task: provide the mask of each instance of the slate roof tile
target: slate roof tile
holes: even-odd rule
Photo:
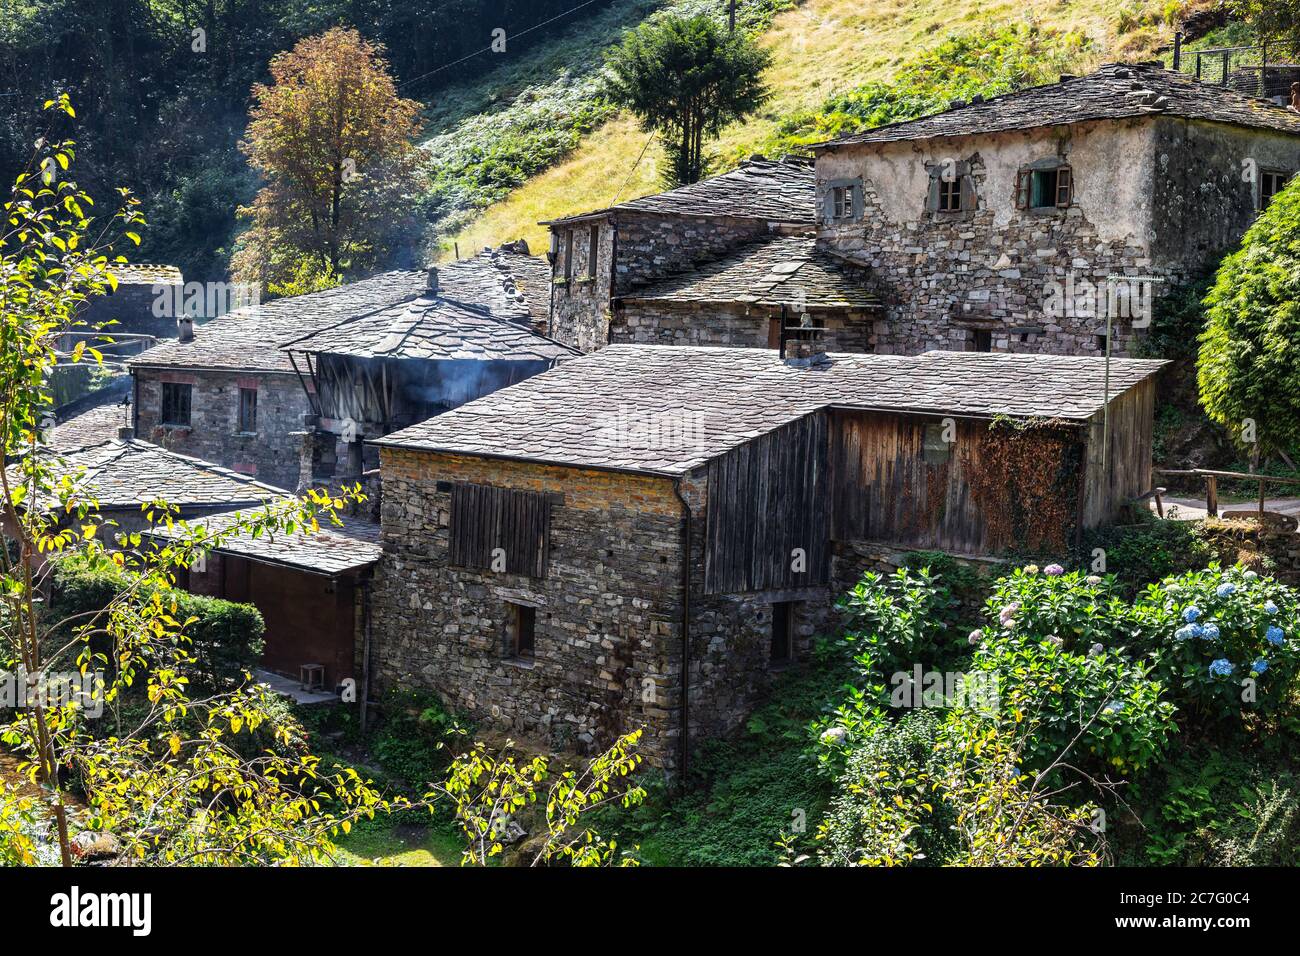
[[[245,371],[293,373],[288,353],[278,346],[347,320],[416,299],[426,291],[427,277],[425,270],[390,271],[332,289],[242,308],[196,327],[193,341],[168,340],[136,356],[128,362],[134,368],[210,368]],[[549,293],[550,271],[544,260],[513,253],[483,253],[439,267],[439,281],[443,296],[483,308],[503,319],[525,325],[538,321],[538,286],[544,284]],[[532,288],[531,299],[522,293],[523,288]],[[514,291],[506,288],[508,279]]]
[[[786,364],[773,349],[613,345],[378,440],[378,445],[464,454],[525,459],[551,464],[680,475],[757,436],[818,409],[830,406],[937,414],[1087,419],[1102,407],[1104,359],[1032,354],[930,352],[917,356],[832,354],[826,362],[802,368]],[[1113,358],[1110,371],[1112,398],[1155,373],[1164,362]]]
[[[879,299],[868,290],[860,270],[818,249],[815,239],[810,236],[774,236],[741,246],[720,259],[639,289],[623,300],[710,304],[745,303],[766,306],[788,306],[802,303],[808,307],[870,309],[880,307]]]
[[[772,161],[755,159],[743,163],[735,170],[665,192],[625,202],[600,210],[543,221],[543,225],[558,224],[620,210],[678,215],[753,218],[776,222],[813,224],[814,220],[815,175],[811,164],[803,160]]]
[[[815,145],[814,150],[832,149],[851,144],[893,142],[978,134],[1070,124],[1084,121],[1165,115],[1281,131],[1300,135],[1300,115],[1267,101],[1244,95],[1222,86],[1200,82],[1186,74],[1144,64],[1107,64],[1091,74],[1011,93],[914,120],[896,123]]]

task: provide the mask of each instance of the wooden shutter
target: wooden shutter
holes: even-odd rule
[[[1072,184],[1071,167],[1063,166],[1057,169],[1057,191],[1055,201],[1055,205],[1059,207],[1065,207],[1070,205],[1072,201]]]
[[[520,491],[484,485],[454,484],[451,489],[451,505],[449,563],[453,566],[490,569],[539,578],[546,577],[549,547],[550,498],[546,494]]]
[[[969,161],[958,164],[958,174],[960,178],[960,187],[961,207],[962,211],[975,211],[977,204],[974,183]]]
[[[1032,171],[1028,169],[1021,169],[1017,175],[1017,194],[1016,203],[1018,208],[1025,209],[1029,207],[1032,176]]]

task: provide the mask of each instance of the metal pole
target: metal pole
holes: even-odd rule
[[[1183,36],[1182,30],[1176,32],[1174,37],[1173,58],[1173,71],[1179,71],[1181,64],[1181,56]]]

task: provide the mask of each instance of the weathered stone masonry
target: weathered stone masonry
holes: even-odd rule
[[[307,395],[295,374],[206,370],[158,369],[136,366],[136,435],[177,452],[221,464],[275,486],[293,490],[299,481],[299,439],[292,434],[303,430],[303,416],[310,412]],[[191,384],[191,424],[188,428],[165,425],[161,422],[163,382]],[[238,389],[252,388],[257,390],[256,432],[240,432]]]

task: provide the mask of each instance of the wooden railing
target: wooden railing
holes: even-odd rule
[[[1206,510],[1209,517],[1219,516],[1218,491],[1218,482],[1219,478],[1254,482],[1258,483],[1258,512],[1262,523],[1266,514],[1272,514],[1265,511],[1266,487],[1271,484],[1290,486],[1300,486],[1300,478],[1296,478],[1221,470],[1199,469],[1155,469],[1156,474],[1175,476],[1195,476],[1204,477],[1206,484]],[[1166,489],[1158,488],[1155,493],[1158,513],[1163,517],[1163,510],[1161,496]]]

